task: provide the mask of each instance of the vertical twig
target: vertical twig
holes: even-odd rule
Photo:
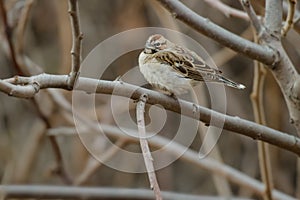
[[[8,23],[7,16],[7,12],[6,12],[4,0],[0,0],[0,11],[2,16],[1,16],[4,29],[5,35],[5,36],[7,40],[8,45],[11,58],[11,60],[15,69],[16,69],[18,74],[21,75],[22,73],[22,69],[21,71],[19,64],[18,66],[17,58],[15,52],[14,46],[12,40],[13,31],[12,30]]]
[[[263,89],[266,72],[266,70],[262,64],[258,61],[254,61],[255,68],[254,69],[254,78],[253,89],[251,95],[251,100],[253,108],[254,115],[255,121],[259,124],[266,125],[266,123],[263,102]],[[271,167],[269,153],[268,145],[262,141],[258,141],[258,154],[261,176],[265,186],[264,200],[272,200],[272,182]],[[257,16],[249,0],[240,0],[243,7],[249,16],[252,25],[254,38],[255,42],[258,43],[258,39],[266,33],[264,27]]]
[[[266,73],[266,70],[262,64],[255,61],[255,70],[253,88],[251,95],[251,101],[252,103],[255,120],[258,124],[266,125],[263,102],[263,89],[264,81]],[[264,199],[267,200],[271,200],[272,198],[272,179],[270,162],[268,145],[262,141],[258,141],[258,155],[262,179],[265,184],[265,194]]]
[[[241,4],[248,15],[250,19],[250,21],[252,25],[255,29],[259,35],[262,30],[262,25],[259,18],[258,17],[255,12],[249,0],[240,0]]]
[[[266,0],[265,3],[265,22],[264,24],[267,29],[271,32],[273,36],[277,36],[279,39],[281,34],[282,18],[282,0]]]
[[[71,23],[72,37],[72,48],[71,52],[72,62],[71,71],[69,76],[70,76],[68,84],[69,85],[69,89],[72,90],[76,81],[76,80],[79,75],[80,66],[81,60],[81,48],[83,36],[80,29],[79,15],[78,2],[77,0],[69,0],[69,11]]]
[[[140,140],[140,144],[143,156],[149,179],[151,189],[153,189],[156,197],[156,200],[162,200],[162,196],[161,193],[156,177],[153,164],[153,160],[146,137],[145,123],[144,119],[145,105],[148,98],[148,94],[143,94],[140,98],[137,104],[137,110],[136,108],[138,129]]]
[[[295,12],[296,6],[295,6],[297,2],[296,0],[289,0],[289,5],[287,17],[285,22],[282,28],[281,33],[282,36],[286,36],[287,32],[291,29],[293,25],[293,21]]]
[[[24,7],[21,12],[21,14],[19,18],[18,24],[16,28],[16,54],[18,55],[23,54],[24,47],[24,43],[25,31],[28,21],[30,11],[34,2],[34,0],[26,0]]]

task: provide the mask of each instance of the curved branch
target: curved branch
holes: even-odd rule
[[[274,51],[270,48],[256,44],[240,37],[213,23],[199,15],[194,12],[179,1],[175,0],[157,0],[176,18],[182,21],[194,29],[216,41],[225,46],[246,56],[259,61],[267,65],[273,64],[276,59],[276,55]]]
[[[259,140],[269,143],[300,155],[300,138],[263,126],[247,120],[241,119],[238,117],[229,116],[189,102],[182,100],[176,100],[173,98],[157,92],[122,82],[114,81],[97,80],[95,79],[79,77],[78,84],[75,89],[84,91],[90,93],[112,94],[127,97],[136,100],[143,94],[147,93],[149,97],[147,103],[152,104],[160,104],[166,109],[201,121],[208,124],[231,131]],[[32,84],[30,83],[38,84],[40,89],[47,88],[57,88],[68,89],[68,75],[57,75],[41,74],[30,77],[17,77],[4,81],[14,86],[12,83],[19,84]],[[210,123],[210,118],[214,118],[214,122]],[[225,119],[224,128],[222,125],[224,118]],[[2,90],[0,86],[0,91],[6,93],[6,91]],[[22,89],[22,86],[18,87]],[[97,87],[95,92],[95,86]],[[30,96],[26,97],[30,99]]]
[[[281,32],[282,36],[286,36],[287,32],[291,29],[293,25],[293,21],[296,8],[295,6],[297,2],[296,0],[290,0],[288,1],[289,3],[288,13],[286,19],[286,20],[282,28]]]

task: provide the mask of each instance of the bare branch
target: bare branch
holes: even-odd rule
[[[139,135],[140,144],[145,164],[150,184],[150,188],[154,190],[154,195],[155,193],[156,200],[162,200],[161,192],[157,180],[154,167],[153,165],[153,161],[147,140],[147,137],[145,127],[144,113],[145,111],[145,105],[148,98],[147,94],[142,94],[137,104],[136,111],[137,119],[137,123]]]
[[[253,88],[251,95],[251,100],[254,114],[255,122],[263,125],[266,125],[266,122],[263,101],[263,89],[265,77],[267,72],[263,65],[259,62],[255,61]],[[265,200],[272,200],[272,177],[269,151],[269,147],[266,143],[259,141],[258,142],[258,154],[260,170],[263,182],[265,183],[265,193],[263,196]],[[254,39],[257,41],[257,38]]]
[[[17,58],[14,46],[12,39],[12,37],[13,33],[11,28],[8,23],[7,18],[7,12],[6,12],[4,0],[0,0],[0,14],[3,16],[1,16],[5,34],[9,49],[10,57],[11,55],[11,60],[13,64],[13,67],[18,71],[16,72],[20,75],[22,75],[22,71],[17,61]]]
[[[80,66],[81,62],[81,42],[83,38],[83,34],[81,32],[80,27],[79,16],[78,1],[76,0],[69,0],[69,11],[71,23],[72,35],[73,40],[72,43],[72,48],[71,53],[72,59],[72,63],[70,75],[69,85],[69,89],[73,89],[75,83],[77,78],[79,75]]]
[[[227,17],[236,17],[244,20],[249,21],[249,17],[248,17],[247,13],[246,13],[242,11],[231,7],[223,3],[222,1],[218,0],[204,0],[207,4],[211,5],[211,7],[215,8],[225,15]]]
[[[182,154],[182,151],[186,152],[179,158],[182,160],[195,165],[216,175],[221,176],[226,178],[231,182],[246,188],[253,191],[256,195],[263,195],[265,191],[265,187],[264,184],[254,179],[230,166],[226,165],[215,160],[209,157],[205,157],[204,159],[199,159],[199,152],[190,149],[186,149],[186,146],[185,146],[169,139],[153,133],[148,133],[155,136],[149,138],[149,144],[156,148],[163,148],[171,155],[177,156]],[[131,137],[123,132],[120,128],[111,125],[105,124],[100,124],[101,128],[105,134],[116,139],[122,138],[127,139],[130,143],[130,141],[138,143],[139,142],[137,137]],[[48,133],[49,134],[57,136],[77,136],[77,129],[72,127],[70,128],[58,128],[50,129]],[[275,199],[279,200],[284,199],[289,200],[293,198],[277,190],[273,190],[272,193]],[[99,125],[98,123],[91,123],[89,128],[96,131],[92,132],[88,132],[89,130],[84,131],[80,130],[80,134],[93,133],[97,132]],[[138,135],[137,130],[130,130],[133,134]]]
[[[1,80],[0,81],[0,90],[11,96],[13,96],[23,98],[31,98],[38,92],[40,88],[38,84],[34,83],[27,85],[23,86],[10,84],[11,83]]]
[[[20,16],[18,24],[16,28],[16,54],[19,55],[23,54],[24,44],[24,42],[25,30],[28,22],[29,16],[30,11],[34,2],[34,0],[26,0],[24,7],[21,12],[22,12]]]
[[[278,53],[278,61],[274,63],[271,69],[272,72],[281,89],[282,94],[283,94],[289,111],[291,124],[296,128],[298,134],[300,134],[300,100],[299,96],[300,92],[298,91],[300,82],[298,81],[299,75],[295,67],[292,63],[287,54],[281,43],[281,35],[282,11],[282,0],[267,0],[266,3],[265,26],[270,34],[268,38],[265,38],[263,42],[267,43],[272,49],[276,49]]]
[[[222,128],[250,137],[254,139],[261,140],[285,149],[300,155],[300,139],[296,137],[246,120],[226,115],[220,113],[183,100],[176,101],[175,99],[160,93],[142,88],[122,82],[113,81],[97,80],[89,78],[85,78],[81,77],[78,82],[78,86],[75,90],[81,90],[92,93],[112,94],[127,97],[136,100],[144,93],[147,93],[149,97],[148,104],[159,104],[163,106],[168,110],[183,114],[184,115],[201,121],[208,124],[213,116],[215,122],[210,125]],[[28,83],[38,83],[40,89],[47,88],[58,88],[67,89],[68,87],[67,81],[69,76],[63,75],[56,75],[42,74],[30,77],[17,77],[14,79],[17,84]],[[225,119],[224,127],[220,127],[220,125],[223,119]],[[120,90],[114,91],[115,86],[121,89]],[[94,86],[97,85],[96,91],[94,91]],[[10,83],[13,79],[8,79]],[[6,91],[0,89],[1,91],[6,93]],[[132,91],[136,91],[131,95],[130,95]],[[33,96],[25,96],[29,98]],[[23,85],[18,87],[24,87]]]
[[[244,55],[253,59],[258,60],[263,63],[269,65],[273,64],[277,56],[273,50],[265,46],[261,46],[255,43],[251,42],[236,35],[226,30],[204,18],[198,15],[183,4],[179,1],[175,0],[157,0],[176,18],[182,21],[197,31],[207,36],[225,46]]]
[[[240,0],[242,5],[244,9],[248,15],[250,19],[251,23],[255,29],[258,34],[258,35],[262,33],[260,32],[263,31],[263,26],[260,20],[256,14],[249,0]]]
[[[268,31],[270,31],[272,35],[277,37],[277,39],[279,39],[281,35],[282,17],[282,0],[266,0],[265,5],[265,27],[266,27]]]
[[[286,36],[287,32],[290,30],[293,25],[293,21],[295,12],[296,6],[297,1],[295,0],[288,0],[289,4],[288,12],[286,20],[284,26],[282,27],[281,34],[282,36]]]
[[[0,189],[3,193],[3,198],[16,198],[20,199],[24,198],[31,199],[29,198],[38,199],[86,199],[90,200],[111,199],[140,199],[149,200],[153,199],[152,191],[143,189],[116,188],[102,187],[75,187],[57,186],[43,185],[45,186],[35,185],[4,185],[0,187]],[[225,198],[221,197],[216,197],[200,196],[183,194],[171,192],[162,192],[163,197],[167,199],[180,200],[184,199],[189,200],[208,200],[206,199],[215,200],[221,200]],[[251,200],[244,198],[230,198],[233,200]]]

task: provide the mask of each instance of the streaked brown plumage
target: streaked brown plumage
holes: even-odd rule
[[[188,49],[175,44],[166,39],[162,35],[157,34],[150,36],[146,43],[144,51],[139,55],[139,64],[140,70],[148,82],[156,87],[165,91],[169,94],[180,94],[188,92],[190,88],[201,81],[216,82],[222,83],[228,86],[239,89],[245,89],[244,85],[236,83],[224,77],[219,70],[211,67],[205,63],[203,59],[194,52]]]

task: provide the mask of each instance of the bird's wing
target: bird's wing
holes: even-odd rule
[[[215,80],[215,76],[216,74],[220,74],[220,71],[213,68],[212,68],[205,63],[196,53],[180,47],[176,46],[175,48],[171,48],[156,52],[153,56],[154,57],[160,62],[166,64],[170,65],[174,70],[184,77],[198,81],[211,81]]]

